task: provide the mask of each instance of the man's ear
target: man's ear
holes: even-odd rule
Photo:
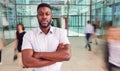
[[[38,19],[38,14],[36,16]]]
[[[51,15],[51,19],[53,19],[53,15]]]

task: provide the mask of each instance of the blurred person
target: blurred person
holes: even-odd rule
[[[52,14],[52,9],[50,5],[46,3],[42,3],[38,5],[37,10],[37,18],[39,23],[39,27],[29,31],[24,35],[22,47],[22,51],[23,63],[26,67],[33,68],[34,71],[61,71],[62,62],[64,61],[68,61],[70,59],[71,55],[70,43],[67,36],[67,30],[55,27],[53,27],[51,26]]]
[[[15,48],[14,48],[16,52],[17,49],[18,52],[17,57],[18,59],[19,71],[22,71],[23,64],[22,63],[22,58],[21,51],[22,47],[23,37],[25,33],[24,29],[24,25],[22,24],[17,24],[16,29],[17,29],[16,34],[15,44]]]
[[[87,24],[85,28],[85,33],[87,42],[85,46],[86,48],[89,47],[89,49],[87,50],[91,51],[90,39],[91,37],[94,33],[94,28],[90,22],[91,21],[87,21]]]
[[[98,44],[97,37],[97,32],[99,28],[100,30],[101,24],[101,23],[98,19],[97,17],[96,21],[93,21],[92,24],[94,28],[94,34],[92,36],[91,40],[93,41],[94,39],[96,46]]]
[[[2,55],[3,43],[2,39],[0,37],[0,64],[2,64]]]
[[[97,25],[96,24],[92,24],[92,25],[94,28],[94,32],[92,36],[92,39],[95,40],[95,44],[97,45],[98,44],[97,40],[96,36],[97,38],[96,33],[97,29]]]
[[[107,38],[106,36],[107,40],[108,52],[108,71],[120,71],[120,28],[116,27],[114,27],[112,26],[112,22],[113,21],[109,22],[109,26],[110,24],[109,28],[106,29],[108,29],[107,32]]]
[[[96,28],[99,29],[101,28],[101,23],[99,19],[97,17],[96,22]]]

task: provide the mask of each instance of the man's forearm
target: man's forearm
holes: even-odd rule
[[[36,53],[35,57],[38,59],[40,59],[40,58],[48,60],[57,62],[62,61],[64,60],[61,58],[62,55],[55,52],[36,52],[35,55]]]
[[[46,59],[52,61],[58,62],[62,61],[66,61],[70,59],[71,55],[71,54],[70,50],[67,50],[67,51],[63,49],[63,50],[52,52],[34,52],[34,57],[38,59],[41,58]]]
[[[49,60],[58,62],[62,61],[66,61],[70,59],[68,58],[70,58],[68,53],[62,52],[56,51],[58,52],[43,52],[39,53],[41,58]]]
[[[50,65],[55,63],[56,62],[46,60],[38,59],[37,59],[31,58],[33,59],[29,59],[28,63],[27,61],[22,63],[26,66],[24,67],[32,67],[30,68],[35,67],[42,67]],[[31,61],[31,62],[30,63],[30,61]]]
[[[69,44],[63,45],[64,44],[59,44],[59,45],[56,51],[54,52],[34,52],[33,57],[38,58],[36,59],[42,58],[48,60],[57,62],[64,61],[68,61],[69,60],[71,56],[71,52],[70,45]]]
[[[23,65],[26,67],[42,67],[50,65],[56,63],[53,61],[46,60],[39,58],[41,59],[35,59],[37,58],[33,57],[33,50],[29,49],[26,49],[22,51],[22,57]]]

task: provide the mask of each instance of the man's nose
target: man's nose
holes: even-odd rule
[[[47,18],[47,16],[45,15],[43,15],[43,18]]]

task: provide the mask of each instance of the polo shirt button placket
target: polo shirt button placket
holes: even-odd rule
[[[44,39],[45,41],[45,50],[47,50],[47,44],[48,46],[47,41],[47,36],[46,34]]]

